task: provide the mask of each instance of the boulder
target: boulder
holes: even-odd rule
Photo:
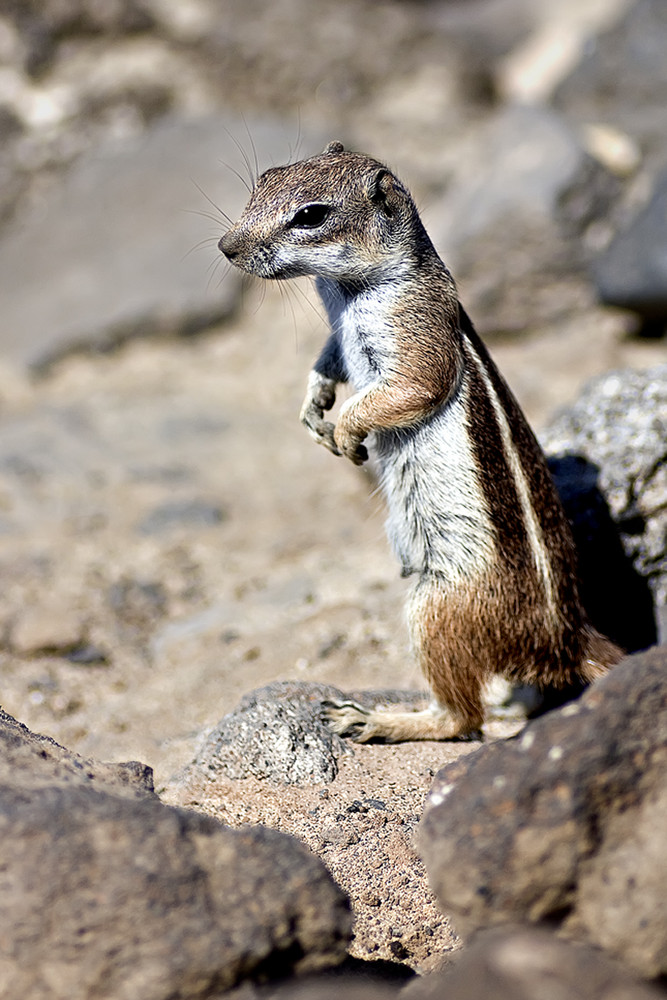
[[[62,1000],[204,998],[229,989],[244,980],[259,981],[334,965],[343,959],[351,928],[347,899],[318,860],[295,839],[260,826],[231,830],[211,818],[161,804],[147,786],[147,776],[138,765],[95,765],[26,730],[8,716],[0,718],[0,735],[9,752],[0,770],[0,903],[2,995]]]
[[[545,108],[507,107],[473,132],[467,142],[461,142],[453,174],[442,198],[424,213],[428,231],[459,284],[460,294],[480,334],[518,332],[537,324],[557,320],[587,303],[590,295],[582,269],[586,257],[580,237],[589,224],[605,214],[618,192],[618,181],[587,153],[576,133],[561,117]]]
[[[533,1000],[549,997],[560,1000],[656,1000],[665,994],[650,985],[639,981],[596,949],[559,940],[552,932],[530,927],[512,927],[488,931],[477,936],[473,944],[459,953],[451,966],[441,972],[414,980],[401,991],[401,1000]]]
[[[249,127],[232,117],[220,115],[199,119],[166,118],[135,139],[107,144],[84,156],[69,170],[61,186],[0,235],[0,296],[4,305],[0,322],[0,360],[39,369],[76,349],[105,350],[132,336],[193,333],[229,316],[239,302],[242,280],[240,273],[226,272],[216,244],[228,224],[224,214],[235,219],[248,195],[241,176],[220,161],[234,144],[230,136],[250,128],[257,162],[267,166],[283,148],[287,157],[286,130],[277,122],[252,121]]]
[[[62,746],[49,737],[33,733],[25,726],[0,708],[0,787],[6,792],[14,787],[22,789],[28,796],[28,791],[46,788],[56,783],[68,786],[78,785],[123,797],[136,798],[154,797],[152,768],[137,761],[122,763],[106,763],[84,758]]]
[[[667,327],[667,171],[663,171],[655,180],[652,194],[645,206],[635,210],[623,228],[617,232],[609,245],[592,263],[592,272],[598,296],[603,303],[633,311],[643,318],[646,331],[663,332]]]
[[[644,371],[627,370],[607,373],[591,381],[573,404],[560,411],[539,437],[551,463],[551,467],[574,528],[580,554],[587,600],[597,624],[629,651],[667,639],[667,398],[667,365],[659,365]]]
[[[651,977],[667,972],[667,869],[664,863],[664,831],[667,820],[667,647],[658,647],[626,659],[576,701],[529,724],[516,738],[480,750],[440,770],[432,786],[418,833],[418,845],[440,904],[463,934],[491,925],[549,920],[562,924],[565,932],[602,948],[644,976]]]
[[[598,34],[593,43],[586,46],[580,63],[556,91],[554,104],[569,120],[581,123],[602,122],[625,132],[637,142],[649,164],[664,164],[667,151],[664,110],[664,94],[667,87],[667,64],[664,57],[667,46],[667,7],[662,0],[633,0],[624,15],[606,31]]]

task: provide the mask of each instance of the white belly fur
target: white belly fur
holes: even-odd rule
[[[377,455],[381,469],[381,481],[388,508],[386,527],[389,540],[406,572],[436,572],[447,582],[454,583],[477,576],[494,561],[496,553],[493,528],[485,507],[467,426],[465,410],[465,389],[464,385],[457,396],[447,402],[425,422],[413,428],[372,434],[367,443]],[[332,328],[337,331],[350,381],[357,391],[364,391],[390,369],[394,354],[394,341],[391,310],[398,294],[391,285],[383,285],[381,290],[373,289],[346,302],[335,285],[319,279],[317,286],[327,311]]]
[[[446,404],[425,424],[411,430],[378,434],[375,446],[381,469],[381,481],[388,508],[386,527],[389,540],[406,572],[436,572],[447,582],[453,584],[475,577],[495,560],[496,552],[492,524],[483,504],[483,496],[466,426],[463,400],[459,398]]]

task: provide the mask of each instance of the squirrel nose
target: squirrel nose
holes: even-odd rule
[[[229,260],[233,260],[238,254],[240,250],[240,245],[238,239],[230,231],[220,239],[218,243],[218,248]]]

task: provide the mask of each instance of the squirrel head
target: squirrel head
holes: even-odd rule
[[[234,265],[264,278],[286,278],[309,275],[341,282],[366,284],[386,277],[388,272],[408,265],[415,241],[424,231],[408,190],[385,165],[364,154],[346,151],[342,143],[333,141],[319,154],[297,162],[267,170],[258,179],[240,219],[219,242],[219,248]]]

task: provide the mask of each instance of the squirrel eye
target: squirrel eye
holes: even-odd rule
[[[329,205],[316,203],[303,207],[297,211],[290,221],[290,227],[297,228],[316,228],[322,225],[331,212],[331,208]]]

